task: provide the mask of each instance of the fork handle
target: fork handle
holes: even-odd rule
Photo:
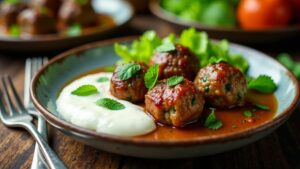
[[[47,142],[43,139],[41,135],[37,130],[35,126],[31,123],[27,123],[23,125],[28,129],[28,130],[34,138],[40,147],[41,152],[44,156],[46,161],[48,164],[50,169],[67,169],[67,168],[64,164],[59,158],[56,154],[50,147]]]

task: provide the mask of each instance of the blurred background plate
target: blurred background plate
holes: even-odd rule
[[[262,44],[271,43],[275,43],[281,41],[288,40],[292,38],[300,38],[300,24],[294,25],[289,25],[285,27],[279,28],[273,28],[266,30],[244,30],[240,28],[236,27],[230,28],[204,25],[200,23],[195,21],[191,21],[184,19],[180,18],[174,14],[162,8],[160,4],[162,0],[151,0],[149,6],[152,13],[159,18],[172,24],[176,28],[178,32],[185,28],[190,27],[194,27],[200,30],[205,31],[213,38],[225,38],[231,41],[242,43],[253,44],[261,43]]]
[[[113,20],[115,24],[113,26],[101,27],[100,26],[98,30],[96,27],[78,36],[70,36],[58,34],[44,35],[38,36],[34,36],[30,38],[16,38],[5,36],[0,36],[0,50],[10,51],[35,52],[40,52],[55,51],[59,51],[76,46],[89,42],[102,39],[108,37],[113,33],[124,26],[133,16],[133,10],[131,5],[127,1],[117,0],[93,0],[92,4],[95,11],[100,14],[104,14],[110,16]]]

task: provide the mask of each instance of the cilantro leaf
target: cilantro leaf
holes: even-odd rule
[[[167,85],[171,87],[176,85],[180,83],[184,80],[184,77],[182,76],[173,76],[167,79]]]
[[[20,3],[20,0],[4,0],[5,3],[12,4],[12,5]]]
[[[243,115],[247,117],[252,117],[253,115],[251,111],[247,110],[243,112]]]
[[[148,69],[144,77],[145,86],[149,89],[152,89],[155,85],[157,83],[159,72],[159,66],[156,64],[154,65]]]
[[[254,90],[255,90],[262,93],[273,93],[277,88],[276,84],[274,82],[270,76],[265,75],[261,75],[255,79],[251,80],[248,84],[248,88]]]
[[[83,85],[79,87],[75,90],[71,92],[73,95],[82,96],[86,96],[98,93],[98,92],[97,88],[93,85]]]
[[[98,99],[96,102],[97,105],[108,109],[111,110],[120,110],[125,109],[125,106],[121,103],[115,100],[108,98],[100,98],[102,99]]]
[[[209,116],[205,119],[204,126],[205,127],[209,129],[211,129],[215,130],[221,128],[223,124],[221,123],[223,122],[218,119],[217,118],[215,114],[215,109],[212,109],[212,110]]]
[[[140,70],[141,70],[141,66],[137,64],[132,63],[128,63],[128,64],[123,65],[119,68],[118,68],[117,72],[118,76],[121,80],[127,80],[131,78],[133,76]]]
[[[268,106],[260,104],[255,104],[256,107],[262,110],[270,110],[270,108]]]
[[[99,77],[101,78],[97,79],[97,82],[101,82],[100,83],[109,81],[109,78],[107,77]]]
[[[19,37],[21,33],[21,30],[19,26],[17,25],[13,25],[9,27],[9,35],[13,37]]]
[[[174,51],[176,48],[174,44],[172,43],[165,43],[161,45],[156,48],[156,51],[161,53],[166,52]]]

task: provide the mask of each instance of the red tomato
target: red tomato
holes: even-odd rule
[[[250,30],[265,29],[284,26],[288,24],[291,18],[292,13],[289,4],[286,0],[241,0],[238,7],[237,15],[239,22],[239,23],[242,28]]]

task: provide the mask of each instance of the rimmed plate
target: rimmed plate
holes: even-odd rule
[[[77,36],[71,36],[63,35],[58,33],[56,34],[33,36],[29,38],[15,38],[7,36],[0,36],[0,50],[17,51],[28,51],[32,52],[45,51],[56,51],[65,49],[89,42],[102,39],[110,35],[117,30],[121,28],[133,17],[133,9],[131,5],[127,1],[123,1],[115,0],[114,1],[108,0],[93,0],[92,4],[94,8],[97,13],[102,14],[109,16],[113,20],[114,24],[109,26],[102,26],[91,28],[85,32],[81,35]]]
[[[220,38],[225,38],[231,41],[243,43],[268,43],[272,42],[272,43],[281,41],[298,37],[300,37],[300,24],[296,25],[287,26],[282,28],[277,28],[265,30],[244,30],[240,28],[236,28],[216,27],[204,25],[198,22],[189,21],[182,19],[175,15],[163,9],[160,5],[160,0],[150,0],[150,9],[153,14],[159,18],[173,24],[178,30],[182,30],[182,29],[190,27],[194,27],[200,30],[205,31],[209,33],[210,37],[217,38],[222,39]]]
[[[115,53],[113,45],[115,42],[122,43],[132,42],[133,38],[125,38],[123,39],[114,39],[85,45],[65,52],[52,59],[49,63],[42,68],[34,78],[31,85],[31,95],[33,102],[36,107],[50,124],[64,133],[84,143],[103,150],[119,154],[139,157],[156,158],[180,158],[213,154],[229,150],[240,147],[255,141],[265,136],[273,131],[285,121],[291,114],[297,103],[299,96],[299,89],[297,80],[288,70],[272,58],[256,50],[243,46],[235,44],[230,44],[230,49],[232,53],[242,53],[250,64],[249,75],[256,76],[262,73],[270,75],[279,86],[275,93],[278,103],[278,108],[273,119],[259,125],[253,128],[238,132],[202,138],[200,137],[194,139],[174,140],[170,141],[166,140],[157,141],[153,140],[142,140],[129,137],[120,137],[108,135],[79,127],[68,122],[60,118],[56,109],[56,99],[63,86],[71,80],[88,71],[101,67],[114,64],[119,58]]]

